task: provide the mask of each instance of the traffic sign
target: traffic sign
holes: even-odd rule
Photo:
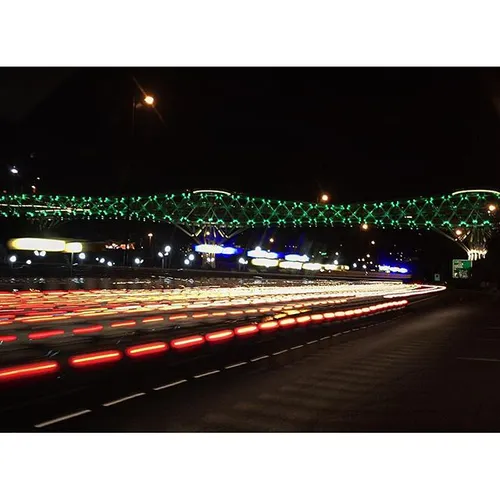
[[[452,274],[453,278],[466,279],[470,277],[470,271],[472,267],[472,261],[464,259],[453,259],[452,266]]]

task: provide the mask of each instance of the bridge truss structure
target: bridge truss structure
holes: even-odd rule
[[[460,245],[472,261],[486,255],[486,244],[496,226],[496,214],[500,206],[500,192],[486,189],[472,189],[436,196],[366,203],[327,204],[260,198],[218,190],[197,190],[147,196],[110,196],[102,197],[31,194],[14,195],[4,194],[0,196],[0,218],[25,218],[34,222],[49,224],[72,220],[125,220],[173,224],[179,227],[198,242],[204,243],[216,238],[229,238],[236,233],[248,228],[265,227],[320,227],[351,226],[436,231]]]

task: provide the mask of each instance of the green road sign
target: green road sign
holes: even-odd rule
[[[470,277],[470,271],[472,267],[472,261],[464,259],[453,259],[452,266],[452,274],[453,278],[462,279],[466,279]]]

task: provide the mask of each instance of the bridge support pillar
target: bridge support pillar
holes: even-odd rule
[[[487,252],[487,244],[491,236],[491,230],[488,228],[480,227],[482,228],[474,227],[465,229],[458,228],[454,230],[446,230],[435,229],[435,231],[449,239],[459,246],[467,255],[468,260],[478,260],[485,257]]]
[[[213,224],[204,224],[206,225],[193,226],[176,225],[179,229],[192,238],[197,244],[216,245],[221,245],[238,234],[245,230],[245,228],[234,229],[230,231],[226,228]],[[207,252],[201,254],[203,267],[215,269],[216,267],[216,253]]]

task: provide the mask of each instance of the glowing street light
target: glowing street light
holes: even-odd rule
[[[194,261],[195,257],[194,254],[189,254],[188,258],[190,262]]]
[[[149,95],[145,95],[143,101],[144,99],[144,103],[149,106],[153,106],[155,102],[155,100],[153,96]]]
[[[371,242],[372,245],[375,245],[375,241],[373,239]]]
[[[363,223],[361,226],[361,229],[364,230],[368,230],[369,227],[367,223]]]
[[[170,245],[166,245],[164,249],[165,253],[165,254],[169,254],[171,250],[171,246]]]
[[[497,209],[496,205],[492,204],[491,203],[488,207],[488,211],[491,212],[497,211],[495,210]]]
[[[273,242],[275,241],[273,237],[271,237],[270,239],[269,237],[269,242],[271,243],[275,243]]]
[[[78,256],[80,260],[84,260],[86,258],[86,254],[83,252],[81,252]]]
[[[190,265],[190,261],[189,259],[185,259],[184,261],[184,265],[186,265],[186,266]]]
[[[10,263],[15,263],[17,260],[17,256],[15,255],[11,255],[8,260],[9,260]]]
[[[328,202],[330,198],[328,194],[324,193],[323,193],[320,198],[320,199],[322,203],[326,203]]]
[[[18,170],[14,165],[12,168],[11,166],[10,172],[15,175],[16,175],[20,172]]]
[[[455,230],[455,232],[456,236],[460,236],[464,233],[463,232],[462,230],[458,228],[458,229]]]

